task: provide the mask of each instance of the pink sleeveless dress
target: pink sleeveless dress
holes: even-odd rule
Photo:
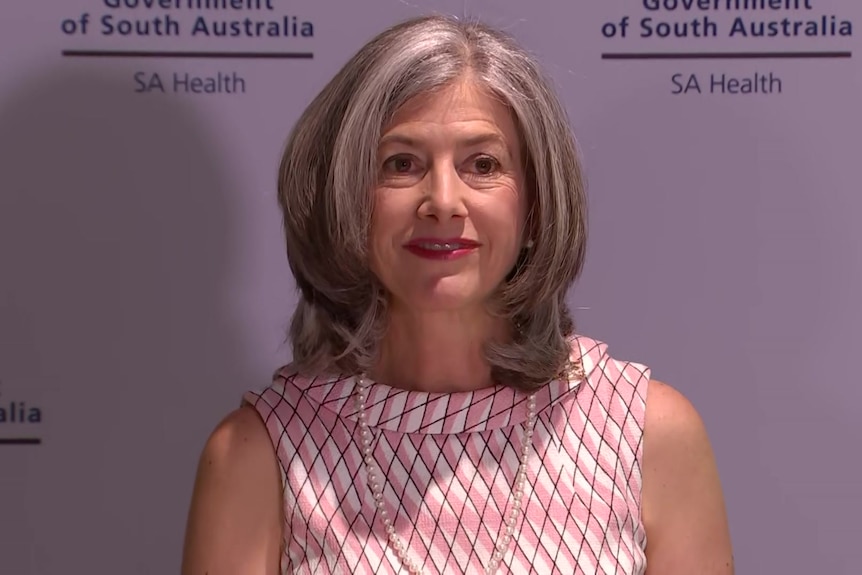
[[[634,575],[644,573],[646,536],[641,519],[642,440],[649,372],[643,365],[611,359],[605,344],[583,337],[573,338],[572,358],[581,362],[584,377],[571,381],[553,380],[536,394],[537,419],[529,458],[521,514],[498,573]],[[481,573],[505,528],[527,415],[525,393],[503,387],[447,394],[404,391],[373,382],[366,395],[367,421],[373,435],[373,455],[385,478],[384,505],[411,557],[428,574]],[[355,378],[305,379],[283,368],[263,392],[247,392],[243,402],[254,407],[266,424],[280,462],[286,535],[281,563],[283,573],[312,574],[376,574],[407,573],[390,547],[371,492],[361,454],[354,398]]]

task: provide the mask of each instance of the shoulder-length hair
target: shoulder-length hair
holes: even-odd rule
[[[486,344],[486,355],[497,383],[530,390],[570,370],[572,321],[564,298],[583,267],[586,240],[584,182],[576,144],[564,109],[532,57],[509,36],[484,24],[441,16],[426,16],[397,24],[369,41],[334,77],[304,111],[289,138],[280,167],[278,196],[283,215],[289,264],[301,296],[289,332],[293,350],[293,366],[299,371],[316,375],[360,374],[371,369],[386,327],[386,297],[381,284],[369,268],[367,237],[373,205],[373,190],[378,179],[377,154],[381,132],[399,108],[415,96],[442,88],[470,72],[470,78],[507,103],[517,122],[525,152],[529,212],[525,231],[532,242],[498,291],[490,310],[512,322],[512,341]]]

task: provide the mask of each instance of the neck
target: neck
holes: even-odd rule
[[[497,339],[506,334],[506,322],[482,312],[417,313],[392,307],[389,312],[389,321],[372,378],[393,387],[420,391],[439,392],[471,391],[494,385],[489,364],[484,355],[484,344],[490,340]]]

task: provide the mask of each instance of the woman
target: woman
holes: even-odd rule
[[[725,575],[734,571],[720,484],[702,422],[688,401],[667,385],[650,380],[647,367],[610,358],[604,344],[574,334],[564,297],[581,269],[585,239],[583,183],[575,146],[563,109],[529,57],[506,36],[480,24],[428,16],[395,26],[371,41],[330,82],[300,118],[284,154],[279,189],[289,259],[301,296],[291,327],[294,363],[278,371],[270,388],[246,395],[244,405],[218,425],[203,451],[190,513],[183,570],[186,575],[259,575],[280,573],[580,573],[674,575]]]

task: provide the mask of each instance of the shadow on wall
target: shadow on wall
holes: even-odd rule
[[[202,444],[220,417],[239,404],[238,391],[249,385],[234,328],[228,318],[226,289],[232,231],[227,207],[228,163],[214,151],[202,113],[177,99],[134,94],[131,71],[84,64],[74,70],[50,71],[31,80],[0,103],[0,375],[0,405],[12,400],[41,408],[43,423],[23,432],[43,436],[41,447],[0,446],[0,489],[3,510],[0,516],[0,555],[5,573],[48,573],[71,572],[142,574],[175,572],[179,568],[181,545],[194,473]],[[0,422],[0,437],[21,432],[22,427]]]

